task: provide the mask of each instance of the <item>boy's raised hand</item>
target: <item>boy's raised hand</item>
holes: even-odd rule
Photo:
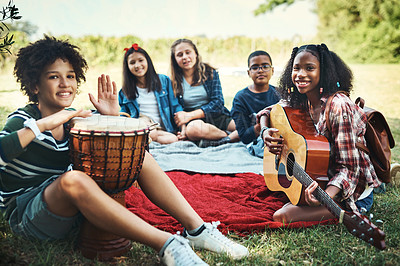
[[[96,100],[94,96],[89,93],[90,100],[95,107],[101,114],[106,115],[118,115],[120,109],[118,101],[117,90],[116,83],[110,79],[111,78],[107,75],[102,74],[98,79],[98,100]]]

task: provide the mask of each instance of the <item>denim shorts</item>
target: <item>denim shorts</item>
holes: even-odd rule
[[[366,197],[362,199],[357,200],[355,203],[358,208],[361,213],[363,208],[368,212],[371,208],[373,204],[373,189],[370,194]]]
[[[64,217],[53,214],[47,209],[47,205],[43,198],[44,189],[53,182],[57,177],[52,177],[44,182],[39,186],[21,195],[16,198],[16,207],[12,212],[9,219],[9,223],[12,230],[15,233],[26,237],[44,240],[52,240],[65,238],[73,231],[79,227],[82,217],[80,213],[72,217]]]

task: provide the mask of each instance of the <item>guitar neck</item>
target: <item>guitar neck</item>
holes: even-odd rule
[[[316,190],[315,190],[313,194],[317,200],[321,202],[335,217],[339,218],[342,210],[337,204],[322,188],[318,186]],[[295,162],[293,168],[293,175],[304,187],[308,187],[314,180],[308,175],[300,165]]]

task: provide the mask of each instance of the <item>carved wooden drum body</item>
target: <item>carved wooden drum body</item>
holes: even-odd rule
[[[130,187],[136,180],[140,172],[145,154],[148,144],[150,128],[139,119],[125,117],[98,115],[96,114],[87,118],[75,118],[71,120],[70,139],[70,144],[71,158],[74,170],[79,170],[84,172],[95,180],[99,187],[125,207],[125,196],[124,191]],[[82,253],[85,257],[92,258],[97,258],[100,260],[110,260],[114,257],[123,255],[130,249],[131,245],[130,241],[97,228],[86,220],[82,224],[80,235],[79,246]]]

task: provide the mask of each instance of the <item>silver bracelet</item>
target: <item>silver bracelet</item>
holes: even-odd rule
[[[41,133],[36,123],[36,120],[32,118],[31,118],[27,120],[23,124],[25,128],[28,128],[32,130],[32,131],[35,135],[37,139],[42,140],[44,139],[44,134]]]

